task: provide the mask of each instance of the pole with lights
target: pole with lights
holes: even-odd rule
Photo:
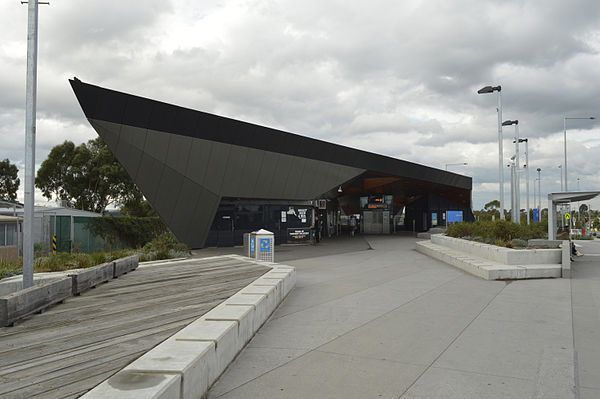
[[[500,217],[503,221],[505,219],[504,214],[504,180],[503,157],[503,146],[502,123],[502,105],[501,86],[500,85],[496,86],[486,86],[477,91],[478,94],[487,94],[492,93],[496,91],[498,92],[498,105],[497,109],[498,119],[498,135],[499,155],[498,159],[499,171],[499,183]]]

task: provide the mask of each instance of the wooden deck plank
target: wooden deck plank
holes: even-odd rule
[[[269,270],[261,265],[229,257],[209,258],[143,267],[97,287],[52,308],[45,313],[33,315],[12,327],[0,328],[0,396],[11,398],[49,398],[78,397],[230,296]]]

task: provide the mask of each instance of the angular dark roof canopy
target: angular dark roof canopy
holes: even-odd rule
[[[203,246],[213,218],[221,199],[307,200],[326,197],[333,198],[349,193],[357,178],[362,177],[362,193],[369,192],[367,186],[379,185],[399,196],[433,193],[469,207],[472,179],[462,175],[253,124],[169,104],[84,83],[75,78],[70,83],[87,118],[166,224],[171,228],[178,238],[192,248]],[[339,185],[349,190],[343,194],[338,193]]]

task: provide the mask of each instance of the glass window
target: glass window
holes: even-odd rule
[[[6,227],[6,246],[15,246],[16,244],[16,224],[7,224]]]
[[[6,230],[6,224],[2,223],[0,223],[0,246],[6,246],[5,238]]]

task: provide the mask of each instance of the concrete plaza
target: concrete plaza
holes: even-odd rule
[[[573,279],[550,279],[511,281],[485,281],[414,251],[416,238],[394,236],[373,236],[332,241],[295,251],[281,247],[275,261],[295,266],[297,270],[297,286],[208,393],[209,399],[256,398],[586,398],[600,398],[600,242],[582,242],[582,251],[588,255],[577,259],[573,266]],[[298,258],[298,253],[311,257]]]

